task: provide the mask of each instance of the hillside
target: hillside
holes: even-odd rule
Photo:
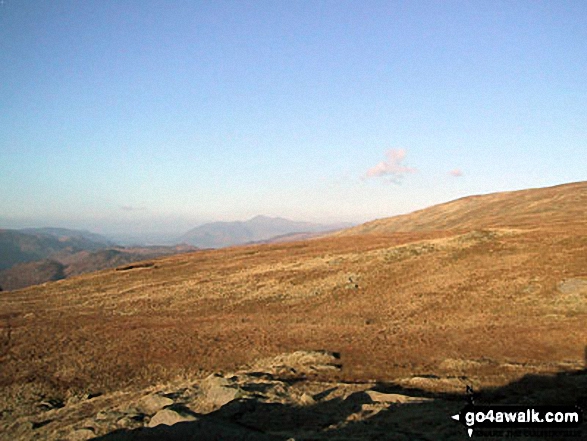
[[[38,260],[15,265],[0,272],[0,287],[4,290],[14,290],[51,281],[61,280],[66,278],[96,271],[112,268],[172,254],[197,251],[196,247],[184,245],[177,246],[167,246],[124,248],[118,247],[101,249],[94,251],[83,250],[74,252],[70,247],[55,253],[51,254],[49,259]]]
[[[561,225],[568,223],[583,222],[587,220],[587,181],[545,188],[524,190],[467,197],[403,215],[373,221],[339,232],[340,235],[372,233],[377,234],[384,234],[402,231],[408,232],[438,230],[466,230],[499,227],[523,227],[530,228],[538,226],[543,223]]]
[[[232,399],[217,408],[212,416],[278,439],[328,439],[332,433],[342,440],[359,440],[364,430],[392,430],[398,439],[465,439],[463,428],[454,429],[449,412],[462,406],[466,384],[486,398],[506,404],[574,404],[584,394],[587,332],[587,224],[585,214],[585,182],[556,187],[465,198],[408,215],[377,221],[336,235],[304,241],[237,247],[164,257],[147,266],[129,267],[123,271],[107,270],[0,295],[0,434],[2,440],[38,433],[55,440],[64,426],[109,440],[133,438],[135,428],[148,427],[156,412],[135,411],[129,426],[100,425],[104,418],[130,418],[133,400],[125,402],[122,395],[133,392],[136,401],[149,391],[168,389],[171,399],[189,406],[202,390],[192,385],[214,372],[233,372],[244,366],[256,366],[257,360],[300,351],[323,350],[338,354],[341,370],[312,370],[307,376],[285,365],[288,375],[301,375],[294,383],[306,393],[304,413],[300,410],[301,393],[292,398],[296,405],[265,405]],[[357,396],[343,390],[364,383],[363,393],[379,392],[431,398],[432,402],[411,407],[398,404],[376,407],[381,395]],[[287,376],[264,377],[257,374],[257,396],[268,388],[287,389]],[[287,428],[269,424],[259,409],[274,412]],[[225,384],[242,380],[227,374],[222,377]],[[292,421],[307,421],[308,426],[294,428]],[[54,403],[68,403],[61,414]],[[329,412],[342,414],[342,419],[331,419]],[[150,428],[151,439],[163,433]],[[559,392],[558,383],[563,381],[565,394]],[[343,394],[329,401],[328,394]],[[410,226],[406,216],[419,224]],[[192,409],[200,413],[198,401]]]
[[[95,250],[114,245],[107,239],[98,235],[83,231],[52,228],[42,228],[38,229],[10,230],[0,230],[0,270],[9,268],[17,264],[45,259],[59,252],[73,253],[84,250]]]
[[[85,243],[85,246],[79,246],[88,249],[96,248],[98,246],[102,247],[109,246],[114,246],[115,244],[112,240],[102,235],[90,232],[91,231],[51,227],[45,227],[41,228],[24,228],[17,231],[27,234],[53,236],[61,240],[66,242],[70,240],[77,239],[81,243]]]
[[[330,231],[349,226],[350,225],[326,225],[307,222],[297,222],[277,217],[257,216],[249,220],[245,221],[207,223],[191,230],[181,237],[177,242],[190,244],[202,248],[218,248],[257,242],[266,241],[276,237],[301,233],[313,233]]]
[[[44,259],[36,261],[18,264],[6,270],[0,271],[0,286],[4,291],[18,289],[47,282],[60,280],[66,278],[65,270],[65,266],[59,262],[49,259]]]

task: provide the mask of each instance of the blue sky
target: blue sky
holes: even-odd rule
[[[165,1],[62,1],[5,0],[0,6],[0,227],[53,226],[88,228],[98,232],[179,231],[213,220],[243,220],[259,214],[315,221],[362,221],[403,213],[467,195],[553,185],[587,179],[587,3],[583,1]]]

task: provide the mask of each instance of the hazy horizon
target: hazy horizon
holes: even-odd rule
[[[236,222],[246,222],[254,218],[236,219],[225,221],[214,220],[197,222],[185,219],[178,222],[178,220],[165,222],[164,220],[157,224],[130,225],[126,223],[109,225],[90,221],[82,222],[74,222],[55,225],[40,221],[16,221],[10,222],[0,219],[0,229],[25,230],[29,228],[62,228],[83,231],[100,234],[112,240],[121,245],[172,245],[181,243],[181,237],[190,231],[198,227],[217,222],[231,223]],[[358,224],[363,222],[342,222],[310,222],[316,224],[331,225],[335,228],[344,227]],[[286,219],[295,222],[309,222],[303,219]],[[257,215],[263,217],[285,219],[285,217]]]
[[[586,180],[587,101],[586,4],[580,1],[548,2],[523,1],[427,2],[199,2],[78,2],[66,0],[43,2],[7,0],[0,5],[0,210],[0,228],[59,227],[82,229],[109,235],[182,233],[206,222],[244,220],[260,215],[321,223],[360,222],[401,214],[469,195],[542,187]]]

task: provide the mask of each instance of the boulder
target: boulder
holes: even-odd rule
[[[200,387],[204,395],[206,402],[216,407],[220,407],[234,400],[241,398],[245,396],[245,392],[240,388],[236,382],[215,374],[208,377],[201,382]]]
[[[69,435],[68,440],[71,441],[85,441],[91,439],[95,437],[95,434],[93,430],[89,428],[84,428],[76,430]]]
[[[167,406],[171,405],[175,402],[171,399],[158,394],[152,394],[144,397],[139,400],[136,407],[141,412],[147,415],[152,415]]]
[[[187,409],[180,408],[176,407],[177,408],[169,408],[163,409],[157,412],[151,419],[147,426],[151,428],[162,424],[170,426],[182,422],[191,421],[195,421],[198,419],[195,414]]]

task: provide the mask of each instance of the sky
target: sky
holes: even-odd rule
[[[301,1],[4,0],[0,2],[0,228],[51,226],[88,229],[101,233],[183,232],[204,222],[245,220],[259,214],[315,222],[359,222],[400,214],[469,195],[554,185],[587,180],[587,3],[583,1],[450,1]]]

